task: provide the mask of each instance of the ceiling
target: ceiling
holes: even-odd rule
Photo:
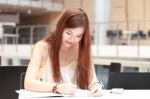
[[[28,15],[32,16],[33,15],[37,15],[46,13],[55,12],[52,10],[48,10],[45,8],[39,8],[31,7],[21,6],[17,6],[5,4],[0,4],[0,14],[17,14],[18,13],[22,15]]]

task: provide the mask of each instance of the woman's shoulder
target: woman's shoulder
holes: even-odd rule
[[[49,51],[48,53],[49,44],[44,40],[41,40],[37,42],[36,42],[34,46],[35,51],[38,51],[39,55],[40,53],[42,57],[44,59],[46,59],[48,56]]]
[[[49,45],[45,40],[41,40],[35,43],[35,47],[37,47],[43,49],[48,49]]]

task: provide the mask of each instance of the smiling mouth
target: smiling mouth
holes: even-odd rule
[[[66,43],[72,45],[74,43],[67,41],[66,42]]]

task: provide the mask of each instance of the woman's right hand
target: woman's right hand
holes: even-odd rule
[[[77,90],[77,85],[69,83],[62,83],[57,86],[57,91],[62,94],[71,95],[73,95]]]

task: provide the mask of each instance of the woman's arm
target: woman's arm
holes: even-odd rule
[[[101,96],[102,95],[102,91],[103,85],[101,81],[98,81],[95,70],[94,65],[92,60],[92,78],[91,82],[89,86],[89,88],[92,92],[91,95],[94,96]]]
[[[64,94],[72,94],[76,91],[77,87],[76,85],[69,83],[63,83],[57,84],[59,83],[54,83],[42,82],[36,79],[38,74],[38,72],[43,61],[43,60],[47,59],[45,57],[47,56],[48,48],[44,42],[38,42],[34,47],[32,53],[28,67],[26,72],[25,81],[24,85],[26,90],[37,91],[43,91],[58,92]]]
[[[41,42],[36,43],[32,51],[32,56],[31,54],[30,60],[26,73],[24,87],[25,85],[25,89],[35,91],[51,91],[53,86],[56,84],[54,83],[47,83],[36,80],[38,73],[40,67],[42,62],[42,59],[44,55],[47,50],[46,45],[43,41],[39,41]]]

